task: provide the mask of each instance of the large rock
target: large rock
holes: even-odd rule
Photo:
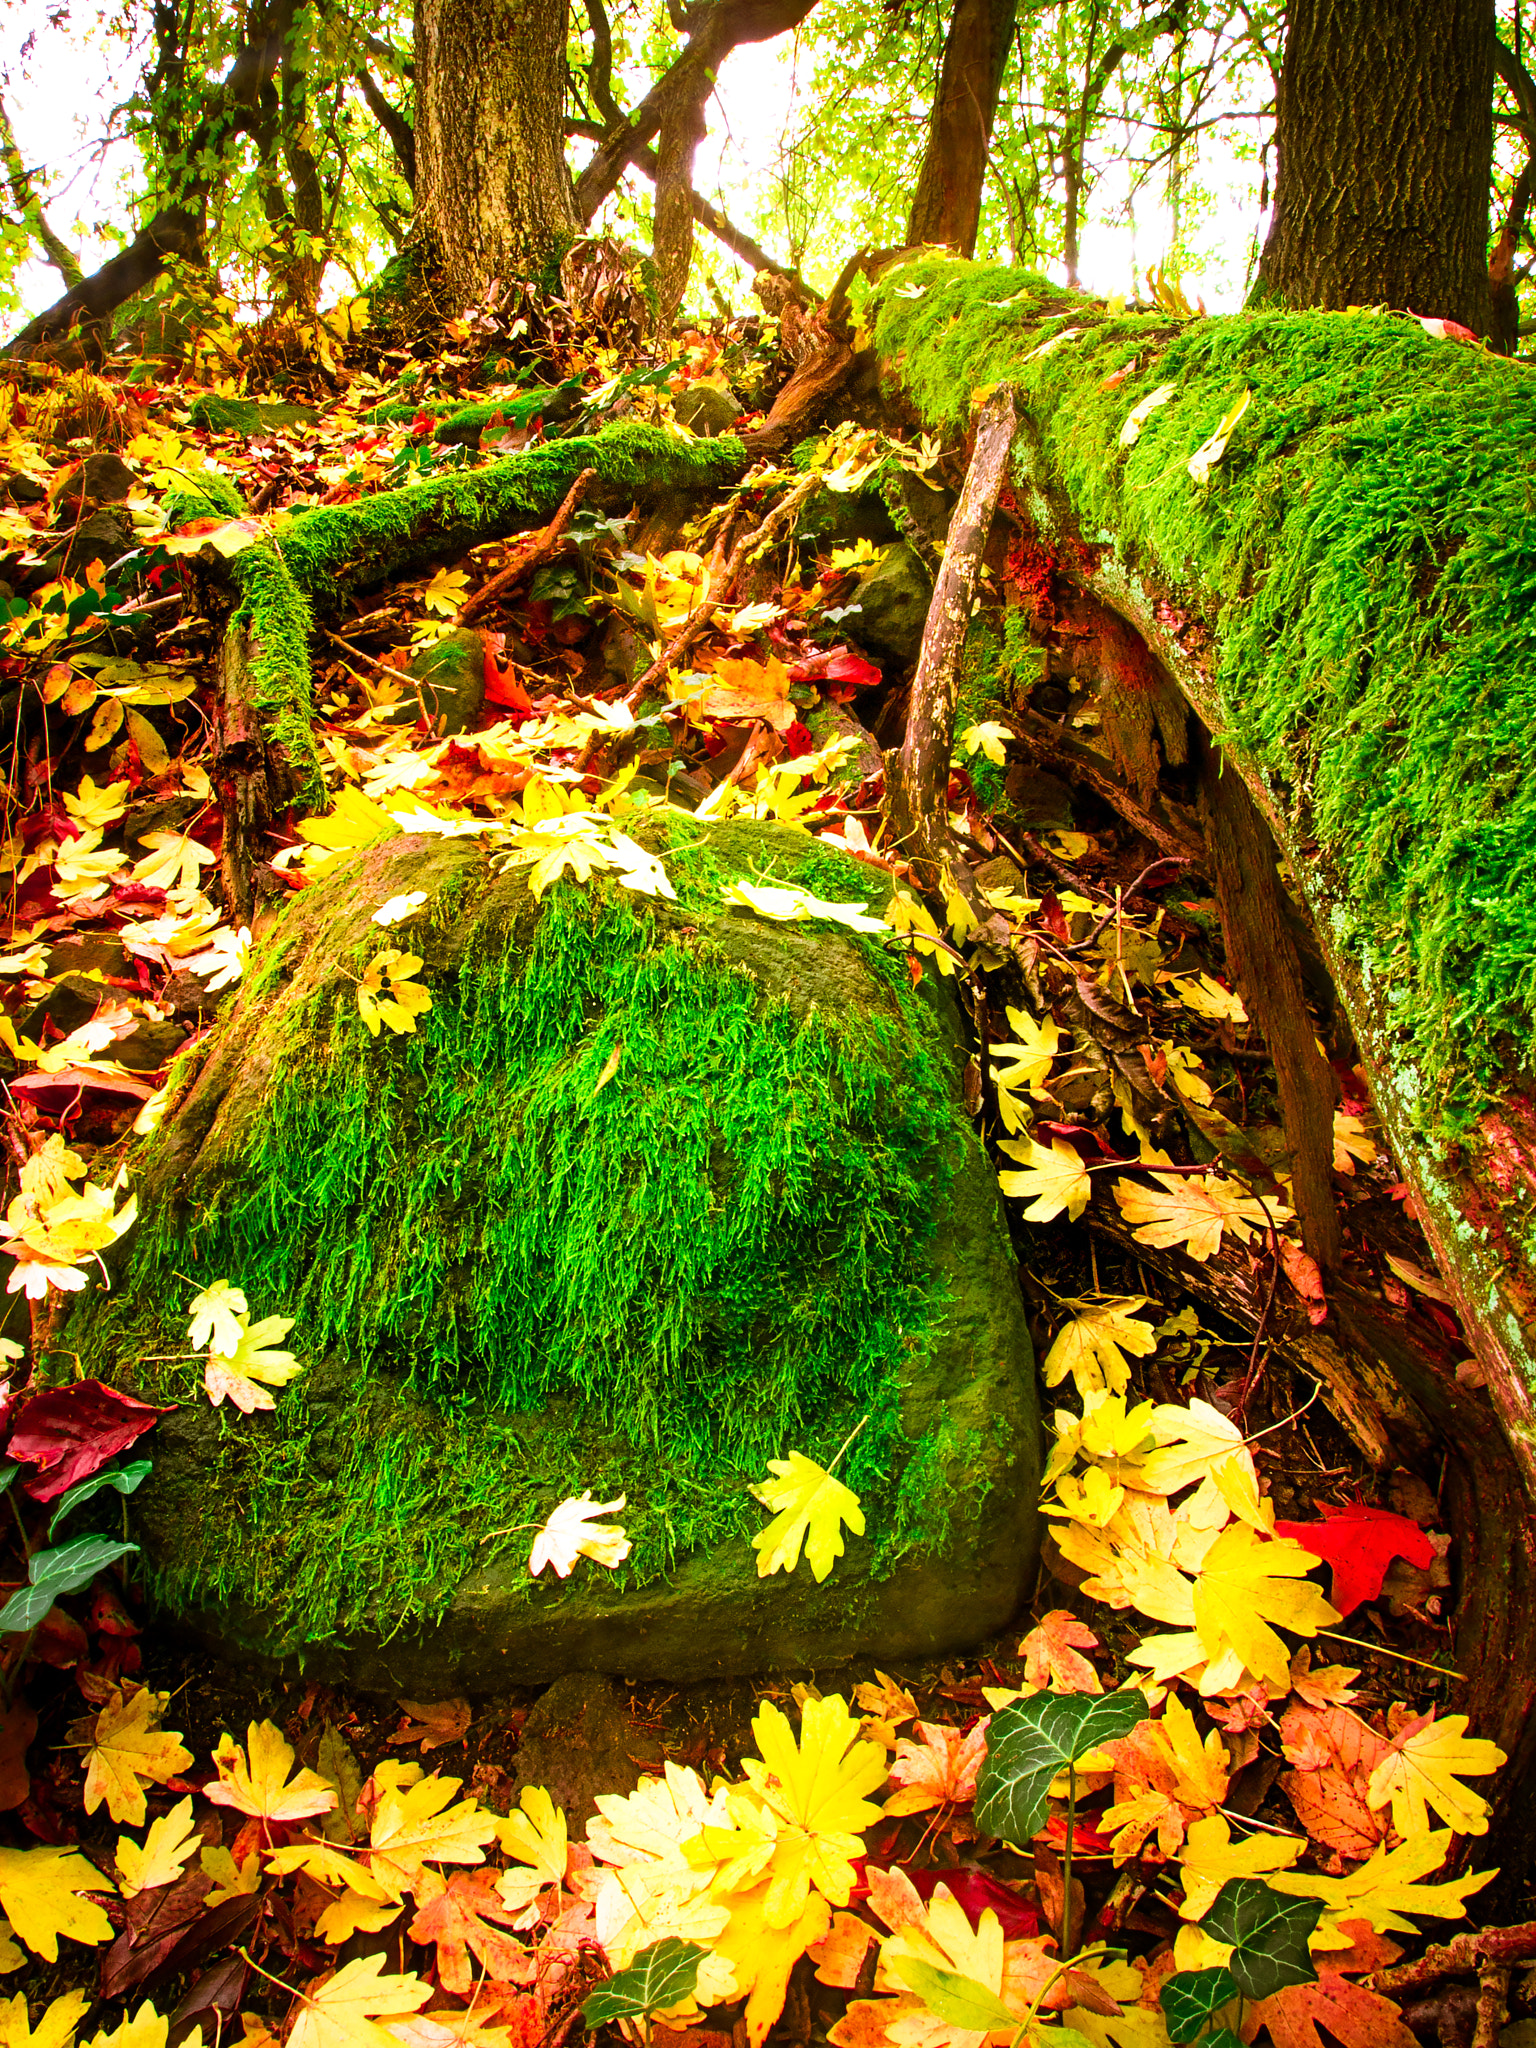
[[[1031,1351],[991,1167],[958,1106],[958,1036],[952,1015],[911,987],[905,956],[836,924],[781,926],[721,903],[724,878],[794,878],[824,897],[867,898],[884,878],[783,828],[706,827],[677,813],[628,828],[653,840],[681,894],[676,904],[565,880],[534,902],[523,869],[500,875],[477,842],[398,837],[352,857],[288,905],[182,1103],[139,1163],[140,1224],[125,1242],[113,1291],[83,1296],[68,1346],[144,1398],[181,1403],[156,1432],[154,1474],[131,1506],[162,1605],[225,1651],[302,1659],[304,1670],[418,1698],[497,1690],[581,1670],[682,1680],[836,1661],[862,1651],[913,1657],[972,1644],[1010,1619],[1034,1564],[1038,1444]],[[269,1414],[214,1413],[182,1360],[191,1292],[221,1278],[245,1289],[252,1317],[293,1317],[290,1344],[307,1366]],[[759,1579],[750,1538],[767,1520],[746,1489],[792,1449],[828,1464],[852,1435],[838,1474],[861,1494],[869,1526],[818,1586],[807,1569]],[[561,1499],[590,1488],[600,1501],[625,1493],[633,1555],[616,1575],[582,1558],[566,1583],[527,1574],[531,1534]],[[367,1036],[356,983],[388,944],[421,954],[433,1004],[413,1036]],[[369,921],[383,901],[413,890],[428,899],[413,921],[387,933]]]

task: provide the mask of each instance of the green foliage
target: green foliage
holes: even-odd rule
[[[978,1828],[1017,1845],[1027,1844],[1043,1825],[1048,1809],[1048,1790],[1054,1780],[1100,1744],[1124,1736],[1150,1713],[1140,1693],[1117,1693],[1099,1696],[1042,1692],[1004,1707],[994,1716],[988,1732],[986,1756],[978,1776],[975,1818]]]
[[[1085,533],[1114,535],[1121,559],[1195,599],[1222,624],[1215,687],[1233,739],[1262,770],[1280,807],[1305,814],[1337,886],[1330,906],[1334,943],[1357,956],[1400,1033],[1397,1075],[1404,1103],[1423,1132],[1447,1144],[1481,1110],[1485,1085],[1536,1040],[1536,902],[1528,855],[1536,839],[1536,780],[1528,773],[1529,735],[1536,722],[1536,557],[1523,476],[1536,446],[1536,390],[1524,368],[1434,337],[1405,319],[1311,312],[1177,323],[1150,314],[1102,318],[1028,274],[927,260],[907,267],[880,292],[876,345],[896,364],[930,425],[958,428],[976,386],[1015,377],[1039,424],[1045,467],[1063,482]],[[1208,487],[1193,484],[1185,465],[1244,388],[1253,399]],[[1119,428],[1139,400],[1168,381],[1178,388],[1125,450]],[[1071,325],[1084,332],[1028,364],[1030,350]]]
[[[1177,1972],[1164,1981],[1160,1995],[1160,2001],[1170,2039],[1174,2044],[1185,2044],[1198,2039],[1220,2011],[1240,1996],[1236,1980],[1224,1965],[1199,1970]]]
[[[1261,2000],[1290,1985],[1314,1982],[1318,1978],[1307,1944],[1324,1911],[1321,1900],[1284,1896],[1257,1878],[1241,1877],[1226,1881],[1200,1923],[1202,1931],[1215,1940],[1233,1945],[1226,1967],[1239,1992],[1246,1998]]]
[[[689,1999],[696,1990],[699,1965],[709,1952],[703,1945],[671,1936],[637,1952],[630,1966],[613,1974],[584,2001],[581,2012],[588,2028],[623,2020],[640,2019]]]

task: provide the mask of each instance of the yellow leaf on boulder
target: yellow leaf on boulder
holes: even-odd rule
[[[752,1538],[752,1547],[758,1551],[757,1576],[768,1577],[780,1570],[795,1572],[803,1543],[812,1574],[818,1584],[826,1580],[836,1559],[844,1554],[843,1524],[856,1535],[864,1535],[866,1523],[858,1497],[817,1463],[792,1450],[786,1460],[769,1460],[770,1477],[750,1489],[756,1499],[773,1512],[776,1519]]]

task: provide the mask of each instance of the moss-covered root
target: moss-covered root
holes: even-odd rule
[[[221,671],[226,750],[232,742],[241,750],[244,772],[251,771],[250,742],[273,757],[277,780],[285,785],[284,798],[313,807],[324,802],[324,784],[313,736],[312,676],[309,655],[312,620],[308,599],[296,584],[280,547],[264,538],[229,558],[228,572],[238,595],[228,626]],[[200,517],[239,518],[246,511],[242,498],[227,478],[205,471],[169,492],[163,508],[166,527],[173,529]]]
[[[591,436],[543,443],[483,468],[373,496],[348,507],[320,508],[297,516],[279,532],[279,544],[296,585],[319,607],[351,589],[549,518],[583,469],[595,469],[600,487],[624,497],[649,497],[681,490],[711,491],[736,479],[746,465],[742,443],[733,437],[693,441],[658,427],[620,423]]]

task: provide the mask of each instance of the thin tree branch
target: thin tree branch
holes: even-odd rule
[[[414,129],[404,115],[389,102],[369,71],[365,67],[356,73],[358,84],[368,108],[387,136],[403,177],[414,193],[416,181],[416,166]]]

